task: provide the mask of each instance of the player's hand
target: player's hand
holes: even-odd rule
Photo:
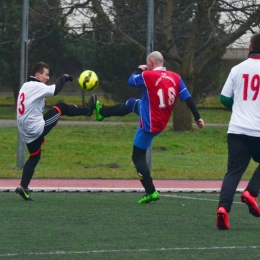
[[[73,79],[70,75],[66,74],[63,75],[63,76],[66,80],[66,82],[71,81],[72,83]]]
[[[202,128],[204,127],[204,120],[200,118],[200,119],[196,121],[197,126],[201,129]]]
[[[143,70],[143,71],[147,70],[147,65],[139,65],[138,69],[139,68]]]

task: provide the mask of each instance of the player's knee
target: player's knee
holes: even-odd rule
[[[142,164],[146,162],[146,150],[141,149],[135,146],[134,147],[132,155],[132,160],[134,164],[137,169],[138,170],[141,166],[142,168]]]
[[[133,155],[132,156],[132,160],[137,171],[138,172],[140,172],[142,168],[143,163],[144,163],[142,158],[139,158]]]
[[[54,107],[58,107],[60,110],[64,110],[67,106],[68,105],[63,102],[61,102],[57,103]]]
[[[140,100],[135,98],[131,98],[127,100],[125,106],[126,104],[126,107],[129,111],[134,112],[135,112],[135,105],[138,103],[136,102]]]
[[[133,153],[132,156],[132,160],[135,165],[138,163],[138,159],[139,159],[137,155]]]
[[[63,102],[60,102],[53,106],[53,108],[55,108],[60,114],[61,115],[66,114],[68,107],[68,105]]]
[[[29,159],[33,164],[37,165],[38,161],[39,162],[41,155],[41,150],[37,153],[38,154],[30,155]]]
[[[141,180],[149,178],[150,174],[150,170],[147,164],[146,159],[146,154],[144,153],[142,153],[139,155],[135,153],[133,153],[132,158],[133,161],[139,178]]]

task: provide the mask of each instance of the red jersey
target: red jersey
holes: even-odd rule
[[[144,89],[141,100],[140,117],[140,127],[148,132],[158,132],[164,130],[170,118],[175,103],[178,96],[180,96],[181,100],[184,100],[190,97],[190,95],[185,85],[181,79],[180,75],[171,71],[167,71],[165,67],[161,67],[151,71],[143,71],[140,75],[132,74],[128,81],[129,85],[140,87],[144,87]]]

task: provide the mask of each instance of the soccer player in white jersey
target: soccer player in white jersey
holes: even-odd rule
[[[96,96],[92,95],[88,104],[84,107],[78,107],[75,105],[68,105],[62,102],[59,102],[43,115],[43,112],[45,104],[45,98],[49,96],[56,96],[62,89],[66,82],[74,80],[68,74],[64,74],[56,84],[50,85],[45,85],[49,79],[49,66],[43,62],[38,62],[33,66],[31,75],[20,89],[17,101],[17,123],[19,132],[23,140],[26,144],[29,152],[29,157],[24,166],[20,185],[16,189],[16,193],[22,196],[23,200],[33,200],[29,193],[29,189],[28,186],[33,176],[35,168],[39,161],[41,156],[41,146],[44,142],[44,138],[57,123],[61,115],[72,116],[81,116],[79,115],[92,116],[96,101]]]
[[[216,218],[216,227],[221,230],[226,230],[230,228],[228,216],[233,202],[233,198],[239,183],[252,158],[258,164],[245,190],[241,196],[241,201],[247,204],[250,213],[255,217],[260,217],[260,210],[257,203],[257,197],[259,193],[260,185],[260,98],[260,33],[256,33],[251,37],[249,49],[249,55],[247,59],[231,69],[231,71],[221,92],[220,99],[224,105],[232,110],[231,118],[229,123],[227,135],[228,153],[228,160],[227,171],[222,184]]]

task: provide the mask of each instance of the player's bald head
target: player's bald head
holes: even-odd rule
[[[164,59],[162,55],[159,51],[155,51],[151,53],[147,56],[147,60],[150,61],[154,61],[154,63],[158,66],[162,66],[164,62]]]

